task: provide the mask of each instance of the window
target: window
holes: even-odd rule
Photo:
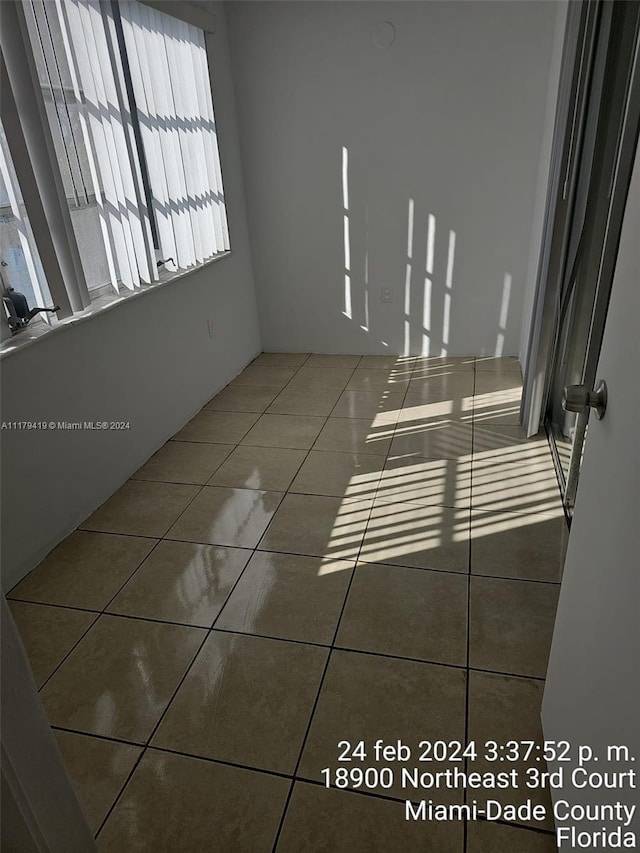
[[[13,93],[20,114],[34,106],[25,104],[25,79],[28,75],[39,111],[40,128],[49,153],[49,189],[38,186],[43,198],[55,184],[62,219],[68,224],[65,246],[57,227],[57,253],[69,255],[63,282],[71,308],[60,315],[76,312],[104,293],[134,291],[158,282],[158,265],[170,271],[188,270],[230,249],[204,30],[135,0],[109,3],[98,0],[19,0],[14,5],[14,29],[24,41],[26,59],[15,58],[7,49],[8,76],[13,89],[18,75],[23,89]],[[51,301],[41,285],[45,278],[36,271],[29,278],[41,284],[24,293],[30,299]],[[12,238],[2,217],[2,248]],[[39,158],[36,180],[43,184],[43,158]],[[34,129],[21,119],[26,140]],[[56,292],[52,297],[63,306]]]
[[[22,198],[7,144],[4,128],[0,122],[0,278],[3,294],[10,288],[24,294],[31,306],[40,305],[49,305],[51,300],[46,281]]]
[[[180,268],[202,261],[216,253],[229,248],[226,217],[221,189],[222,183],[203,31],[137,2],[121,4],[121,17],[141,135],[148,167],[153,209],[156,219],[160,249],[164,257],[173,257]]]

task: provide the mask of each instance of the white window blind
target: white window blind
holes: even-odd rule
[[[83,91],[90,134],[95,151],[95,162],[99,175],[97,183],[98,203],[111,238],[110,268],[113,274],[116,260],[121,282],[131,290],[142,281],[148,283],[156,277],[154,259],[150,250],[151,232],[125,86],[121,59],[119,55],[112,7],[97,0],[66,0],[63,5],[68,19],[70,39],[68,45],[70,65],[76,57],[79,81]]]
[[[109,290],[122,294],[159,281],[158,266],[165,262],[169,270],[194,268],[230,248],[204,29],[133,0],[16,0],[3,18],[3,50],[17,121],[6,125],[7,138],[1,167],[4,196],[0,247],[23,272],[29,302],[46,302],[47,280],[63,318],[82,311],[94,300],[110,300]],[[7,157],[15,152],[26,152],[32,168],[16,155],[16,190],[24,183],[24,210],[7,189]],[[33,231],[42,259],[41,268],[24,239],[31,205]],[[179,3],[170,8],[182,15]]]
[[[146,157],[161,254],[165,258],[173,258],[178,267],[185,268],[204,261],[219,252],[230,249],[213,107],[209,79],[204,32],[198,28],[137,2],[131,0],[120,4],[122,23],[142,139]]]
[[[151,234],[138,161],[111,6],[95,0],[29,0],[25,4],[30,37],[64,187],[89,289],[110,282],[117,293],[121,283],[131,291],[142,282],[149,283],[157,276],[150,242]]]

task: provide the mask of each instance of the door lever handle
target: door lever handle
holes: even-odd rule
[[[591,392],[586,385],[569,385],[564,388],[562,403],[563,409],[570,412],[582,413],[587,411],[589,407],[594,408],[597,419],[602,419],[605,414],[607,402],[607,387],[604,381],[600,380]]]

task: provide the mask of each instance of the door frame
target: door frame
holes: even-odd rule
[[[581,376],[573,380],[594,388],[598,361],[613,281],[613,277],[640,124],[638,57],[640,22],[640,3],[621,5],[615,8],[616,15],[603,30],[596,49],[593,89],[589,96],[596,115],[587,116],[583,162],[577,163],[575,208],[569,220],[569,251],[560,281],[560,313],[549,358],[543,416],[568,515],[573,507],[586,425],[586,417],[578,418],[572,449],[568,477],[560,460],[552,417],[552,408],[557,408],[563,382],[561,361],[565,355],[566,343],[562,338],[566,330],[562,325],[572,299],[586,292],[588,301],[584,307],[591,313],[584,318],[588,327]],[[588,216],[595,231],[594,243],[583,245],[582,240]],[[603,11],[614,14],[614,7],[606,4]],[[580,260],[588,264],[579,270]],[[614,114],[607,112],[612,105]]]
[[[609,60],[609,41],[612,31],[613,4],[599,0],[595,3],[569,5],[552,155],[551,173],[532,322],[530,330],[528,358],[525,367],[521,418],[528,436],[537,434],[546,419],[552,391],[559,343],[559,318],[561,302],[566,296],[563,287],[577,252],[575,238],[570,242],[577,216],[583,216],[587,199],[584,195],[583,156],[589,161],[586,165],[589,179],[594,159],[589,147],[595,144],[596,127],[587,122],[587,108],[591,97],[601,98],[605,67]],[[640,126],[640,71],[638,57],[640,46],[640,4],[633,2],[636,12],[633,42],[624,98],[623,119],[615,142],[617,149],[610,179],[603,240],[596,277],[594,309],[590,323],[588,352],[582,382],[593,387],[607,311],[620,235]],[[566,483],[554,441],[549,437],[563,496]],[[595,122],[597,127],[600,115],[600,105]],[[602,73],[599,80],[597,62]]]
[[[527,349],[525,355],[521,417],[527,436],[533,436],[539,432],[545,407],[549,357],[552,346],[561,277],[566,257],[570,216],[575,196],[576,173],[575,164],[579,158],[581,138],[580,130],[584,122],[585,102],[579,96],[581,86],[590,74],[593,58],[596,22],[601,0],[584,4],[577,0],[572,0],[568,5],[560,75],[543,230]]]

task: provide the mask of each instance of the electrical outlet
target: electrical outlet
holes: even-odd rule
[[[207,326],[209,338],[213,338],[214,336],[214,321],[210,318],[207,322]]]
[[[390,288],[382,288],[381,295],[381,301],[384,303],[392,303],[392,292]]]

